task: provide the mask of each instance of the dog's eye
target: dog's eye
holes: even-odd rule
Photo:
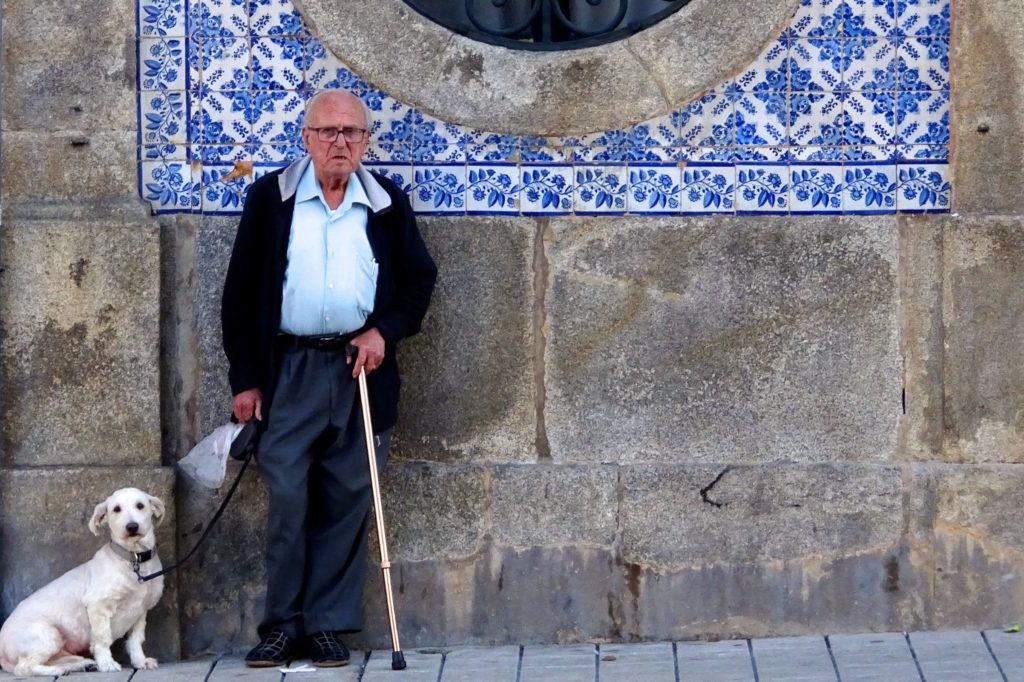
[[[145,506],[143,503],[140,502],[136,504],[136,508],[139,510],[143,510]]]
[[[120,506],[115,506],[113,510],[112,509],[113,513],[120,513],[121,511],[121,510]]]

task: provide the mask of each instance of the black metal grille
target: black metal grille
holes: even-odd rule
[[[615,41],[633,34],[657,22],[688,4],[689,0],[405,0],[406,3],[428,18],[456,32],[476,40],[517,49],[534,50],[565,50],[582,48]]]

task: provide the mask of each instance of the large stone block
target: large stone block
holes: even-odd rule
[[[542,465],[503,465],[495,467],[493,475],[493,514],[495,521],[492,533],[496,544],[518,547],[578,545],[611,547],[616,536],[618,468],[614,466],[566,466]]]
[[[834,557],[896,545],[902,533],[902,480],[898,467],[878,465],[826,465],[775,464],[750,466],[672,465],[636,465],[623,467],[621,524],[624,559],[628,562],[664,569],[720,563],[752,563],[794,559],[811,556]]]
[[[936,629],[998,627],[1018,620],[1024,606],[1024,531],[1019,521],[1020,510],[1024,504],[1024,472],[1016,465],[933,465],[921,464],[914,467],[915,542],[932,547],[930,561],[934,574],[932,627]]]
[[[176,522],[173,471],[167,468],[149,467],[91,467],[87,468],[0,469],[0,621],[4,620],[25,597],[72,568],[88,560],[110,538],[105,535],[93,536],[86,527],[95,507],[118,488],[137,487],[164,500],[167,510],[163,522],[157,529],[157,543],[161,559],[166,567],[176,558]],[[163,597],[147,618],[147,653],[161,660],[179,658],[178,599],[176,575],[166,576]]]
[[[802,461],[883,460],[893,457],[901,413],[902,370],[898,344],[897,229],[889,218],[810,218],[799,219],[569,219],[556,221],[550,253],[551,286],[548,295],[547,401],[544,420],[555,461],[761,461],[784,458]]]
[[[424,237],[439,269],[438,284],[421,333],[399,344],[399,359],[403,382],[393,453],[399,458],[451,460],[467,457],[502,460],[527,458],[534,454],[535,431],[532,316],[533,312],[532,229],[505,219],[432,219],[420,220]],[[230,394],[227,382],[227,366],[221,345],[220,298],[238,218],[204,216],[195,247],[196,313],[201,371],[198,405],[201,429],[205,434],[228,417]]]
[[[3,113],[5,130],[34,130],[50,135],[59,131],[117,130],[134,131],[136,127],[135,64],[136,3],[131,0],[110,0],[100,3],[84,0],[9,0],[4,7],[3,53],[4,61]]]
[[[622,549],[627,593],[622,595],[621,631],[638,638],[673,638],[700,635],[741,636],[920,626],[926,622],[928,564],[904,543],[904,487],[899,468],[879,465],[783,465],[738,467],[635,465],[622,468]]]
[[[142,205],[138,198],[137,132],[133,130],[74,133],[58,130],[47,133],[4,131],[3,174],[5,202],[57,202],[120,201],[133,197]]]
[[[945,233],[944,301],[945,351],[943,378],[947,456],[956,461],[1024,462],[1024,365],[1019,361],[1024,354],[1024,252],[1024,218],[965,218],[947,221]]]
[[[448,460],[468,458],[504,461],[535,457],[534,342],[533,321],[533,225],[508,218],[433,218],[420,220],[425,240],[439,270],[438,282],[421,333],[402,342],[398,352],[404,382],[394,450],[399,457]]]
[[[159,238],[155,224],[40,221],[8,221],[0,235],[0,327],[3,343],[0,353],[0,462],[13,464],[158,463],[160,458],[159,342]]]
[[[952,84],[952,109],[955,113],[951,120],[952,158],[954,210],[963,213],[1015,214],[1024,212],[1024,193],[1019,192],[1024,180],[1024,76],[1024,6],[1016,0],[956,0],[951,3],[953,14],[950,56]]]

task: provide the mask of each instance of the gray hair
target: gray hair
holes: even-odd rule
[[[303,127],[305,127],[311,112],[318,101],[326,96],[334,94],[346,94],[356,99],[359,103],[363,111],[365,122],[365,127],[371,130],[373,121],[371,111],[362,98],[347,90],[341,89],[329,89],[322,90],[313,95],[305,104],[303,120]]]

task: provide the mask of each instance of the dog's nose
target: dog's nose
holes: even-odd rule
[[[139,527],[138,523],[133,522],[126,524],[125,528],[130,535],[136,535],[138,531]]]

